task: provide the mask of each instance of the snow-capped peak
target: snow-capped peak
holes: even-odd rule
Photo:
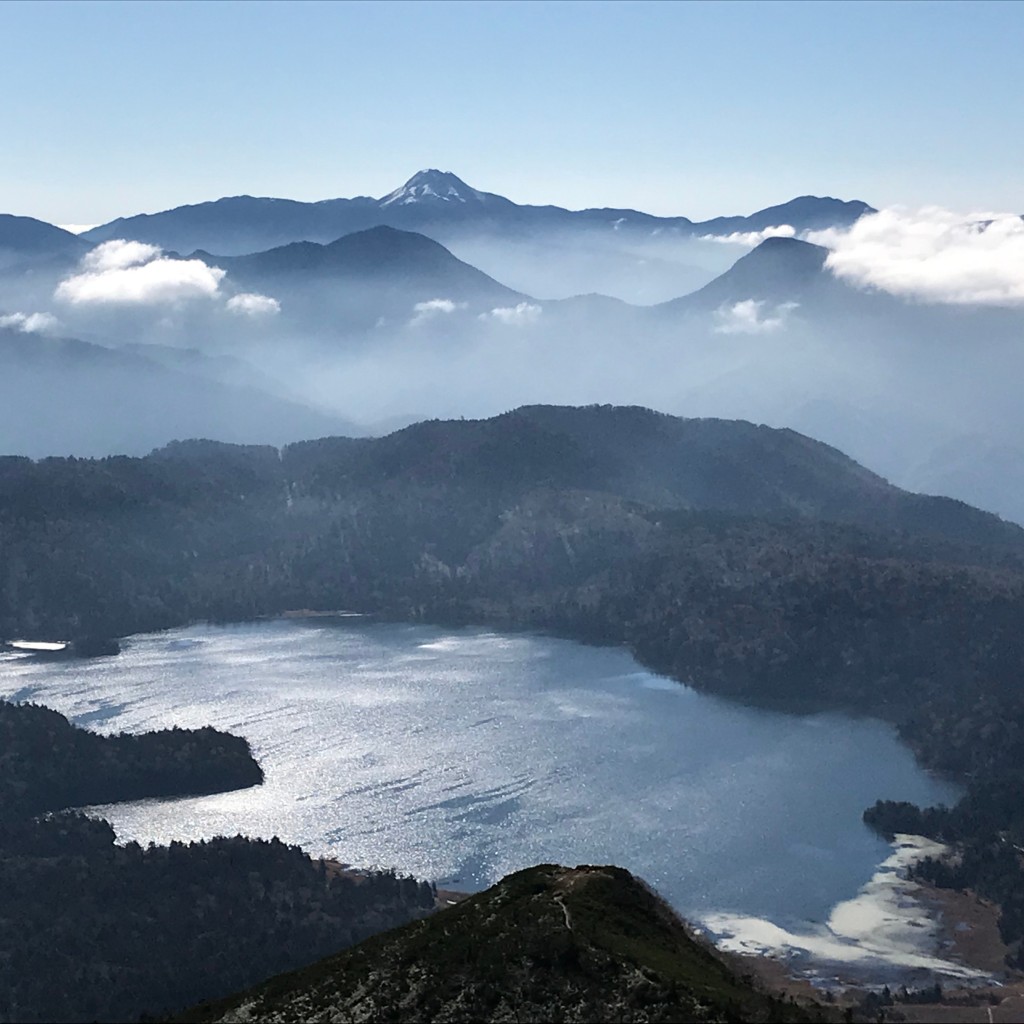
[[[473,189],[452,173],[433,169],[426,169],[418,172],[402,186],[381,199],[379,205],[383,207],[394,205],[406,205],[416,203],[450,203],[485,202],[485,194]]]

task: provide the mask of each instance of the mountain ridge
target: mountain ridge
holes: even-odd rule
[[[91,243],[64,229],[32,217],[0,213],[0,270],[7,270],[20,264],[42,261],[53,262],[74,261],[93,248]]]
[[[778,236],[765,239],[736,261],[730,268],[696,291],[654,307],[665,311],[696,308],[706,309],[715,308],[728,301],[789,301],[806,298],[808,293],[819,289],[853,291],[826,271],[828,249],[799,239]]]
[[[863,202],[804,196],[744,217],[722,217],[698,223],[684,216],[660,217],[631,209],[589,208],[576,211],[553,205],[518,204],[502,196],[471,187],[452,172],[428,169],[418,172],[400,186],[376,200],[370,197],[336,198],[308,202],[270,197],[236,196],[177,207],[155,213],[121,217],[83,233],[83,238],[94,243],[124,237],[179,251],[203,250],[239,255],[298,241],[330,242],[344,234],[379,225],[432,232],[443,241],[446,231],[458,232],[475,226],[491,232],[526,231],[547,227],[567,229],[621,231],[673,230],[689,237],[708,233],[758,230],[777,225],[780,211],[795,215],[792,226],[797,232],[815,227],[846,226],[873,208]]]
[[[423,920],[376,937],[307,968],[274,978],[244,993],[195,1008],[174,1019],[182,1024],[260,1020],[272,1024],[296,1021],[374,1020],[431,1021],[569,1021],[623,1020],[657,1022],[711,1020],[788,1022],[814,1019],[807,1010],[755,989],[701,942],[653,891],[621,867],[543,865],[511,874],[487,890]]]
[[[335,276],[339,273],[355,277],[369,277],[393,273],[397,279],[430,278],[442,285],[454,280],[461,286],[490,293],[495,298],[520,299],[525,297],[458,258],[441,244],[417,232],[406,231],[385,225],[378,226],[344,235],[326,244],[306,241],[295,242],[260,252],[241,256],[216,256],[198,249],[190,257],[212,262],[225,268],[234,279],[243,280],[294,274]]]

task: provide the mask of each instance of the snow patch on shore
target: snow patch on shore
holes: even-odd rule
[[[822,965],[832,965],[838,973],[855,979],[867,973],[876,978],[890,968],[969,981],[988,981],[990,974],[940,956],[941,937],[940,923],[914,896],[920,886],[907,878],[908,869],[919,860],[947,853],[947,847],[923,837],[898,833],[893,844],[893,851],[866,885],[852,899],[836,904],[824,925],[804,931],[790,931],[765,919],[722,913],[707,915],[701,923],[720,949],[734,953],[769,956],[790,961],[796,966],[802,960],[812,961],[800,973],[822,976]]]

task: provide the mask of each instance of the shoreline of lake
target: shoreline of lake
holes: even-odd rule
[[[122,837],[161,842],[216,833],[278,834],[313,854],[434,878],[439,886],[485,888],[504,873],[539,862],[620,863],[655,886],[688,918],[722,904],[770,915],[821,915],[858,888],[886,848],[859,822],[862,809],[880,794],[938,800],[949,787],[926,776],[886,724],[826,714],[799,717],[738,705],[648,672],[620,647],[591,647],[540,635],[323,618],[218,626],[202,625],[130,638],[121,657],[76,666],[11,664],[30,700],[58,696],[73,717],[86,715],[99,730],[141,729],[163,724],[216,724],[254,739],[269,776],[261,791],[175,802],[174,809],[144,804],[98,808]],[[309,730],[337,737],[334,751],[312,745]],[[322,769],[343,773],[322,785]]]

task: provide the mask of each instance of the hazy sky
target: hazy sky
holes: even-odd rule
[[[1020,188],[1024,151],[1017,110],[1023,91],[1024,5],[1016,3],[652,3],[464,2],[248,3],[244,2],[22,3],[1,3],[0,210],[77,224],[239,193],[311,199],[387,192],[424,166],[453,170],[472,185],[523,202],[618,206],[699,217],[750,211],[806,193],[862,198],[876,205],[938,203],[952,208],[1024,211]]]

